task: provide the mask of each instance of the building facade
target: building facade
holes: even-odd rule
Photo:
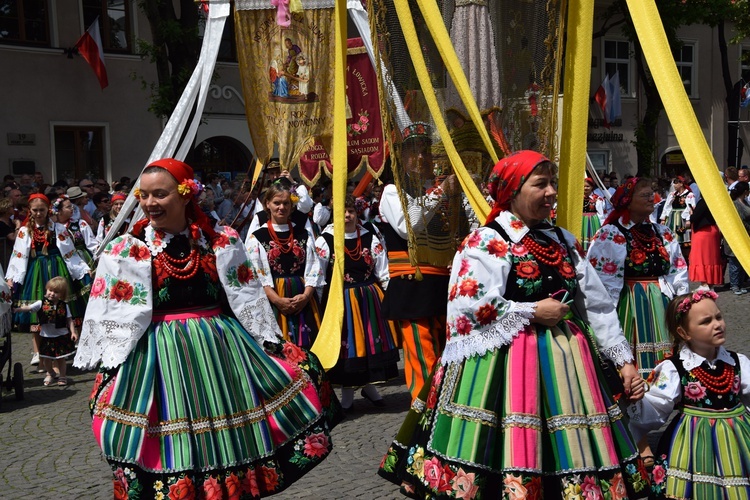
[[[19,1],[4,2],[0,14],[0,96],[0,174],[20,175],[41,172],[47,183],[62,179],[104,178],[111,182],[123,176],[136,177],[144,166],[161,133],[164,122],[149,111],[150,91],[142,85],[158,81],[155,65],[137,55],[137,40],[151,40],[149,21],[139,12],[136,0],[38,0],[33,2]],[[227,43],[223,54],[230,62],[219,61],[216,66],[217,78],[209,93],[202,123],[189,158],[198,171],[228,172],[232,175],[245,174],[252,159],[252,144],[247,127],[237,64],[232,61],[231,44]],[[102,90],[96,75],[84,59],[69,50],[98,16],[109,85]]]
[[[736,105],[739,110],[739,143],[734,135],[730,136],[729,116],[720,58],[717,29],[703,25],[683,26],[677,33],[684,45],[674,56],[693,109],[719,169],[723,171],[728,166],[750,163],[748,152],[750,124],[750,109],[740,108],[739,99]],[[634,175],[637,170],[636,150],[633,144],[636,128],[646,106],[643,89],[638,83],[632,44],[614,29],[609,34],[594,40],[592,64],[591,87],[592,97],[606,78],[618,74],[621,94],[621,118],[608,127],[604,127],[602,111],[593,99],[590,108],[588,131],[588,152],[598,172],[616,172],[621,181],[626,175]],[[670,175],[688,168],[665,111],[660,116],[658,129],[657,158],[652,169],[653,175]],[[728,48],[729,70],[733,82],[744,83],[743,77],[750,81],[750,67],[742,64],[742,53],[750,51],[750,41],[742,44],[730,44]],[[735,36],[729,24],[726,28],[726,39],[730,40]],[[729,147],[730,137],[733,143],[739,144],[738,153]],[[599,29],[600,17],[595,17],[595,32]],[[735,156],[732,162],[728,156]]]

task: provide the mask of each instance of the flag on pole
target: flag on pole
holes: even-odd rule
[[[102,89],[108,86],[108,80],[106,68],[104,60],[104,54],[99,27],[99,17],[97,16],[87,30],[76,43],[75,47],[78,51],[93,69],[98,79]]]
[[[609,75],[607,74],[599,88],[597,90],[594,97],[596,101],[600,107],[604,116],[604,126],[608,128],[610,127],[608,109],[609,105],[611,88]]]
[[[610,88],[607,96],[608,120],[610,124],[622,116],[621,101],[621,91],[620,86],[619,71],[616,71],[614,75],[610,78],[609,83]]]

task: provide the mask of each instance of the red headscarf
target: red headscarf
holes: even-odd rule
[[[632,201],[636,185],[641,178],[639,177],[631,177],[623,184],[617,188],[611,199],[613,209],[604,222],[604,225],[612,223],[618,220],[621,216],[625,216],[625,222],[629,222],[630,214],[628,208]]]
[[[500,212],[508,210],[512,199],[516,196],[531,173],[539,164],[551,161],[541,154],[530,150],[523,150],[514,153],[498,161],[489,177],[487,186],[490,194],[495,201],[493,207],[486,220],[485,224],[492,222]]]
[[[217,236],[208,218],[199,207],[196,196],[192,195],[186,195],[190,197],[190,201],[186,207],[186,217],[191,221],[190,228],[191,235],[194,240],[198,240],[201,236],[198,232],[199,227],[210,241]],[[164,158],[151,163],[145,168],[156,167],[164,169],[176,180],[178,185],[194,180],[194,173],[193,168],[181,161],[171,158]],[[139,233],[148,223],[147,219],[144,221],[140,221],[134,225],[134,234]]]
[[[127,197],[126,193],[117,192],[112,195],[112,196],[110,200],[112,203],[116,201],[125,201]]]
[[[29,195],[28,200],[29,203],[34,200],[38,199],[43,201],[47,206],[48,207],[50,206],[50,202],[48,198],[48,197],[41,193],[36,193]]]

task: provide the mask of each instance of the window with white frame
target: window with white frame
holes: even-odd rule
[[[117,52],[130,53],[132,49],[131,16],[132,0],[82,0],[84,26],[85,30],[99,17],[101,39],[104,50],[108,52]]]
[[[691,98],[698,98],[698,86],[696,66],[697,47],[695,42],[684,42],[680,48],[673,51],[673,55],[675,60],[676,65],[687,94]]]
[[[608,173],[609,169],[609,156],[610,152],[607,150],[588,150],[587,153],[591,161],[592,165],[597,173]]]
[[[612,39],[605,39],[603,42],[604,45],[603,50],[604,58],[603,58],[605,74],[611,77],[618,73],[622,97],[633,97],[634,93],[634,89],[631,80],[631,45],[629,41]]]
[[[18,0],[14,1],[4,0],[0,2],[0,43],[10,43],[48,47],[50,43],[50,12],[47,0],[23,1]]]

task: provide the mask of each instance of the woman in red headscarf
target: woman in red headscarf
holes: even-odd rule
[[[618,324],[615,309],[606,298],[606,291],[581,253],[573,235],[546,222],[556,198],[556,166],[537,152],[523,151],[504,158],[494,168],[489,184],[495,203],[485,225],[467,236],[453,260],[447,311],[448,340],[441,359],[417,400],[381,465],[379,474],[411,491],[415,498],[476,498],[480,497],[557,498],[586,494],[592,498],[603,498],[605,491],[618,498],[646,496],[647,480],[637,458],[637,448],[624,423],[600,362],[600,354],[620,368],[625,391],[634,400],[643,397],[645,386],[633,364],[633,355]]]
[[[618,188],[612,198],[613,210],[591,244],[587,256],[609,293],[612,303],[616,305],[623,330],[635,354],[637,365],[641,374],[648,374],[670,350],[672,345],[665,321],[665,307],[674,294],[679,294],[688,292],[687,266],[681,252],[679,241],[667,226],[651,223],[649,218],[654,208],[654,193],[650,179],[633,177]]]
[[[110,211],[104,214],[99,223],[97,230],[97,241],[102,242],[109,231],[114,221],[118,215],[127,198],[127,194],[122,192],[115,192],[110,199],[111,205]],[[123,224],[123,231],[129,224]]]
[[[690,215],[694,209],[696,204],[695,197],[685,182],[685,180],[682,176],[678,176],[673,179],[672,188],[667,196],[661,216],[660,223],[670,228],[675,235],[686,261],[688,260],[691,242],[691,238]],[[682,213],[688,212],[686,216]]]
[[[85,312],[86,302],[83,297],[88,293],[89,273],[90,269],[75,250],[74,241],[64,225],[52,221],[49,217],[50,202],[45,195],[37,193],[29,196],[30,213],[18,232],[5,278],[13,294],[13,302],[16,307],[30,305],[43,299],[47,282],[58,275],[66,279],[70,292],[67,301],[72,317],[80,321]],[[32,364],[38,364],[38,348],[39,322],[36,313],[20,312],[14,315],[14,320],[20,331],[34,331]]]
[[[332,448],[329,432],[341,411],[315,355],[283,340],[268,301],[237,233],[232,228],[214,228],[195,202],[202,188],[193,178],[193,169],[174,158],[153,162],[143,172],[136,195],[146,218],[135,223],[131,233],[113,239],[101,253],[74,365],[89,368],[101,363],[91,400],[94,433],[114,473],[115,498],[138,497],[224,498],[256,498],[279,492],[322,461]]]

